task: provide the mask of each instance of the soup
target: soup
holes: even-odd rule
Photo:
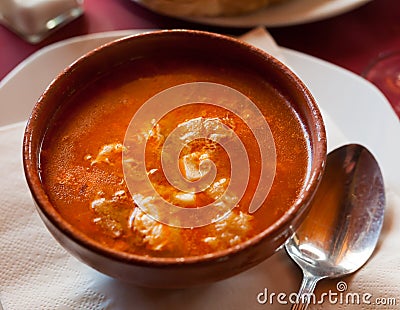
[[[222,59],[217,60],[199,55],[190,56],[172,53],[168,56],[158,57],[154,56],[135,59],[114,68],[108,74],[98,77],[89,85],[72,96],[67,103],[61,106],[49,125],[40,151],[40,174],[42,182],[51,202],[64,219],[96,242],[119,251],[154,257],[186,257],[202,255],[236,246],[268,228],[275,222],[297,201],[309,175],[311,156],[310,143],[306,127],[293,108],[293,103],[275,87],[274,83],[238,64],[233,66]],[[150,98],[161,91],[187,82],[213,82],[228,86],[241,92],[255,103],[267,121],[274,139],[276,151],[276,168],[274,180],[269,194],[260,208],[251,215],[247,210],[257,184],[262,165],[256,139],[246,124],[233,113],[210,103],[195,103],[178,108],[165,115],[149,132],[143,129],[144,135],[148,140],[146,146],[146,172],[153,186],[163,198],[178,206],[185,208],[199,208],[217,199],[224,193],[230,181],[229,157],[225,150],[217,144],[206,139],[198,139],[182,150],[179,160],[179,169],[184,177],[196,181],[199,177],[199,163],[204,157],[214,162],[219,171],[210,187],[199,193],[185,193],[174,188],[163,176],[160,161],[162,143],[172,130],[179,126],[188,126],[193,121],[205,123],[217,120],[235,132],[245,146],[250,164],[250,177],[245,194],[226,217],[202,227],[188,228],[172,227],[157,221],[139,208],[131,196],[138,194],[129,191],[124,177],[123,164],[124,138],[131,119],[142,105]]]

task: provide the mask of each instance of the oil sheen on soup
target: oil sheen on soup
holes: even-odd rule
[[[171,56],[158,59],[140,59],[116,68],[75,94],[60,110],[53,119],[44,138],[40,156],[41,176],[43,184],[53,205],[63,218],[93,240],[114,250],[156,257],[184,257],[201,255],[233,247],[263,231],[280,218],[297,199],[308,175],[310,163],[310,149],[307,130],[287,99],[261,77],[239,66],[226,65],[221,59],[217,62],[196,58]],[[161,91],[176,85],[198,81],[219,83],[236,89],[252,100],[259,108],[269,125],[274,139],[276,151],[276,168],[274,180],[270,191],[262,206],[256,212],[249,214],[248,207],[257,184],[262,164],[257,143],[251,131],[241,119],[230,111],[214,105],[205,103],[194,103],[175,109],[163,117],[150,131],[143,129],[143,138],[147,138],[146,153],[146,166],[147,176],[156,190],[163,198],[180,207],[187,208],[200,208],[225,194],[231,177],[228,153],[218,143],[205,139],[199,139],[189,144],[180,152],[178,166],[183,176],[191,181],[199,178],[199,162],[206,157],[217,166],[217,173],[211,185],[200,193],[183,192],[171,185],[163,176],[160,155],[163,144],[169,133],[178,126],[186,126],[195,120],[205,123],[217,120],[233,130],[246,147],[250,165],[250,177],[245,193],[229,215],[220,220],[205,226],[193,228],[182,228],[166,225],[155,220],[142,211],[135,203],[125,181],[122,164],[122,155],[126,130],[136,111],[150,98]]]

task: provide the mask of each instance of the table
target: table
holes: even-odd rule
[[[372,60],[382,53],[394,50],[400,50],[400,0],[374,0],[356,9],[341,15],[320,21],[299,25],[283,27],[276,27],[268,29],[274,37],[279,45],[315,56],[345,68],[360,75]],[[229,28],[201,25],[159,15],[141,7],[129,0],[85,0],[85,14],[81,17],[60,29],[45,40],[35,46],[24,41],[6,28],[0,25],[0,81],[19,63],[34,52],[47,45],[73,36],[106,31],[129,29],[160,29],[181,28],[205,30],[234,35],[239,35],[249,30],[245,28]],[[400,118],[400,102],[390,102]]]

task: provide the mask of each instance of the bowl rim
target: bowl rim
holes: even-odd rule
[[[35,105],[29,118],[25,130],[23,140],[23,166],[27,183],[37,207],[42,214],[60,231],[70,239],[82,246],[100,255],[122,263],[163,268],[170,266],[201,264],[206,264],[216,260],[222,261],[233,255],[239,254],[246,249],[261,242],[268,236],[274,236],[278,237],[285,224],[292,221],[296,217],[298,212],[304,212],[305,206],[313,197],[323,173],[326,159],[327,147],[325,127],[321,113],[315,100],[310,91],[297,75],[281,62],[266,52],[254,46],[239,39],[216,33],[206,31],[182,29],[166,29],[146,32],[127,36],[102,45],[86,53],[58,74],[46,89]],[[165,34],[190,35],[207,37],[230,42],[239,45],[253,53],[259,54],[284,74],[303,95],[314,120],[316,133],[318,137],[317,144],[313,145],[316,149],[316,155],[313,159],[311,165],[315,168],[310,170],[308,180],[300,191],[301,198],[294,202],[286,212],[276,221],[261,232],[235,246],[202,255],[182,257],[154,257],[119,251],[105,246],[87,236],[65,220],[55,209],[42,186],[38,169],[38,163],[31,162],[37,152],[37,161],[39,157],[39,150],[33,150],[32,142],[36,127],[41,119],[42,103],[53,87],[55,87],[64,76],[86,62],[90,58],[106,49],[111,49],[115,46],[143,36],[161,36]]]

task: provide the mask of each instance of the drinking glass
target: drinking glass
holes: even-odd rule
[[[26,40],[31,43],[38,43],[51,33],[52,31],[78,17],[83,13],[83,0],[0,0],[0,22],[6,26]]]

